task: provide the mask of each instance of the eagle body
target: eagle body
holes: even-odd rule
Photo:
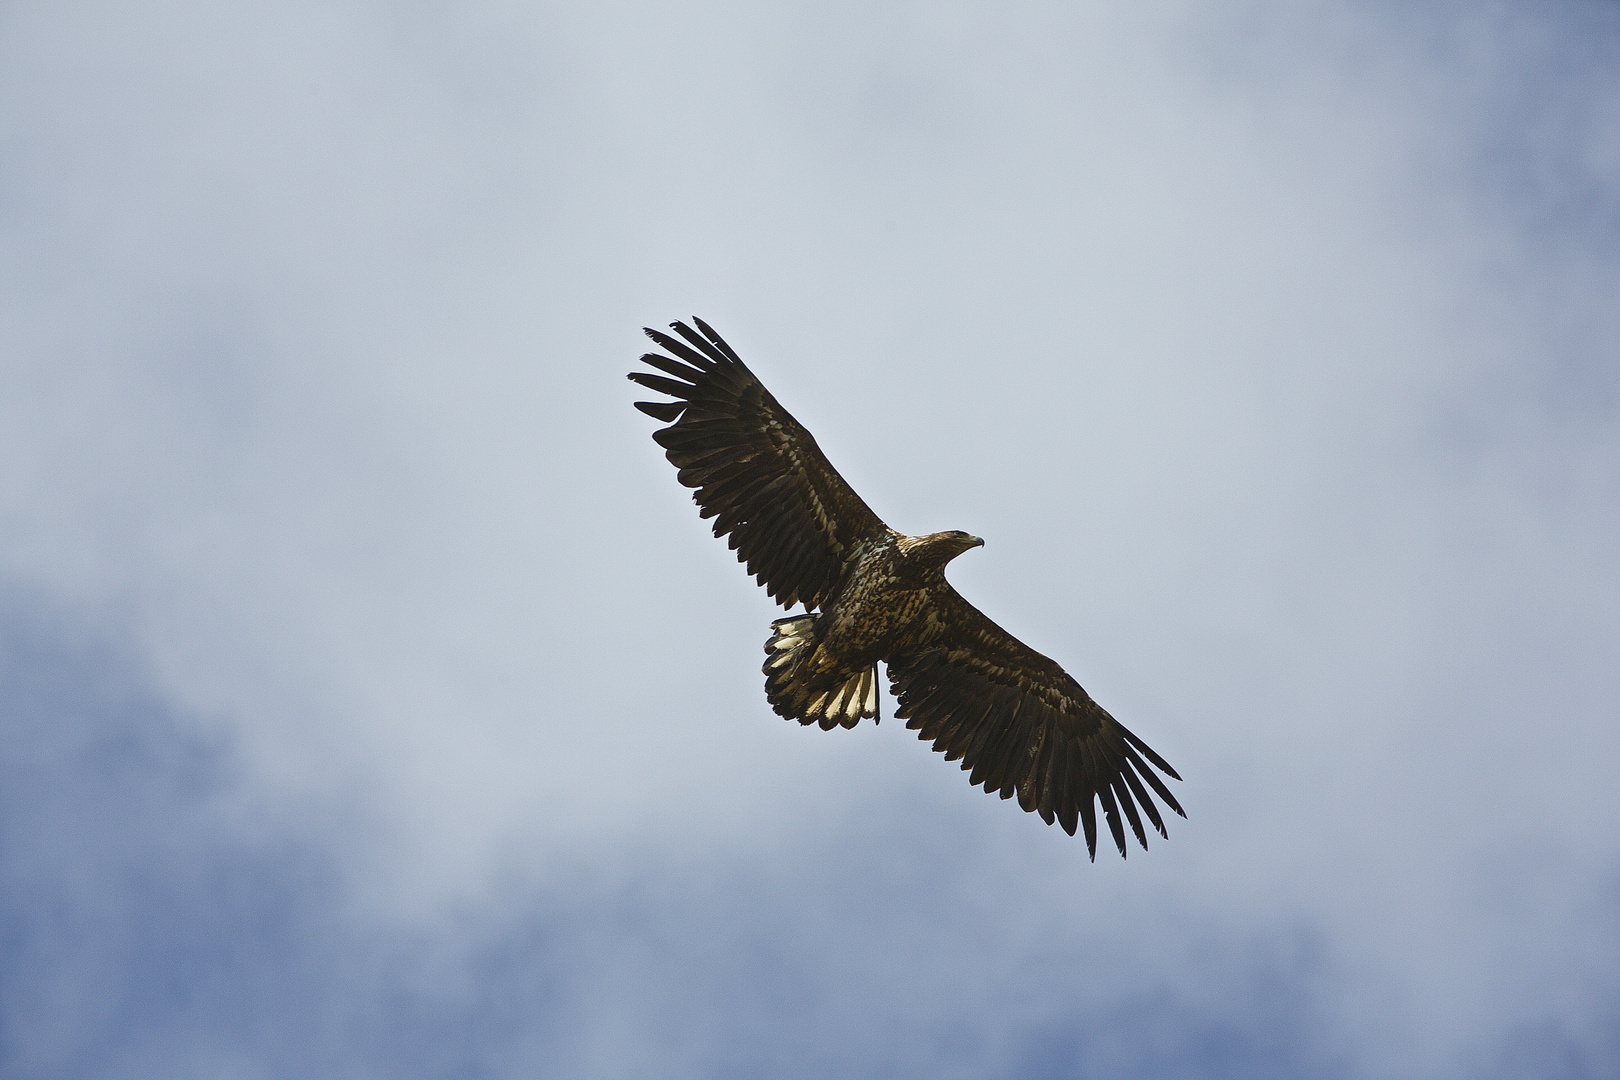
[[[779,715],[807,723],[815,722],[828,731],[835,725],[853,727],[862,717],[876,718],[876,696],[859,693],[858,686],[842,697],[836,691],[871,672],[893,653],[911,653],[928,646],[945,628],[928,614],[938,610],[948,585],[942,570],[950,558],[984,542],[961,532],[944,532],[911,538],[886,527],[883,533],[861,544],[853,554],[853,565],[818,617],[781,619],[777,623],[795,628],[791,639],[775,633],[766,646],[767,699]],[[791,651],[782,641],[792,640]]]
[[[676,336],[645,330],[666,353],[647,353],[641,361],[664,374],[636,371],[629,378],[674,400],[635,403],[639,410],[669,425],[653,433],[705,517],[777,603],[806,611],[773,621],[764,666],[767,700],[780,716],[827,730],[879,716],[878,663],[885,664],[899,719],[970,774],[970,780],[1073,834],[1083,826],[1089,854],[1095,858],[1098,806],[1122,857],[1126,827],[1147,847],[1143,818],[1162,836],[1167,833],[1155,799],[1185,817],[1162,777],[1180,778],[1167,762],[1096,703],[1057,663],[1020,642],[963,599],[943,576],[948,562],[984,541],[959,530],[908,537],[885,524],[833,469],[810,434],[776,401],[724,340],[702,321],[671,324]]]

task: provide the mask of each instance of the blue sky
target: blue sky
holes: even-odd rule
[[[13,3],[0,20],[0,1072],[16,1077],[612,1076],[1584,1078],[1620,1072],[1620,663],[1620,19],[1612,5],[1001,5],[527,5]],[[880,515],[904,532],[963,527],[989,542],[951,566],[952,582],[990,616],[1057,661],[1178,768],[1188,819],[1123,862],[982,794],[896,723],[830,734],[781,723],[763,702],[758,651],[777,612],[705,530],[629,402],[640,328],[697,313],[726,335]]]

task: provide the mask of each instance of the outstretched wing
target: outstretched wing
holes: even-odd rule
[[[700,333],[680,322],[671,325],[683,341],[648,328],[645,334],[674,357],[649,352],[641,360],[674,378],[637,371],[627,377],[676,401],[634,403],[638,409],[670,425],[652,435],[678,470],[678,481],[692,489],[703,519],[714,517],[714,536],[730,535],[729,545],[772,598],[786,608],[800,602],[817,608],[830,599],[861,541],[884,533],[886,527],[827,461],[811,435],[778,403],[724,341],[703,320],[692,319]]]
[[[1094,860],[1096,847],[1096,802],[1100,802],[1121,857],[1127,853],[1122,815],[1145,850],[1147,842],[1141,818],[1144,813],[1161,836],[1168,835],[1149,789],[1177,814],[1185,814],[1155,770],[1175,779],[1181,779],[1162,758],[1103,709],[1059,665],[1010,636],[948,586],[928,618],[937,628],[922,649],[888,658],[888,674],[899,704],[896,714],[950,760],[960,759],[972,782],[1007,799],[1016,793],[1022,809],[1038,813],[1049,825],[1056,819],[1071,836],[1083,821],[1088,850]]]

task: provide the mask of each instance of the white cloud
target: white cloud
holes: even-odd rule
[[[4,216],[0,578],[137,642],[179,715],[203,717],[240,752],[245,811],[333,846],[358,905],[441,929],[456,910],[507,925],[514,895],[576,879],[608,893],[699,867],[749,865],[766,894],[806,872],[865,873],[900,860],[906,871],[846,902],[866,914],[927,887],[962,956],[946,964],[899,922],[871,950],[900,949],[898,972],[854,965],[857,986],[942,996],[880,1016],[920,1026],[976,1009],[985,1038],[1019,1045],[1036,992],[1016,976],[1051,949],[1134,969],[1096,1003],[1210,994],[1201,941],[1252,942],[1299,925],[1320,936],[1326,1018],[1305,1040],[1365,1072],[1447,1073],[1506,1029],[1546,1023],[1578,1040],[1613,1001],[1612,812],[1616,509],[1614,174],[1608,17],[1399,12],[1364,6],[1132,9],[1058,7],[563,9],[54,5],[15,10],[0,44]],[[1056,658],[1181,770],[1190,818],[1141,859],[1077,865],[1074,844],[976,792],[892,725],[848,736],[789,730],[765,710],[755,671],[770,610],[689,508],[628,402],[637,326],[698,312],[726,333],[874,506],[901,529],[971,527],[990,544],[953,567],[953,581],[991,615]],[[573,1003],[600,1032],[681,1007],[625,988],[662,950],[635,944]],[[849,923],[832,917],[804,937],[810,958]]]

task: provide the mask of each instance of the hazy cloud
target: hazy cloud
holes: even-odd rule
[[[1611,6],[1129,5],[535,6],[19,3],[0,16],[0,671],[5,754],[0,1060],[16,1075],[608,1075],[1611,1076],[1620,1062],[1620,849],[1612,787],[1620,680],[1620,367],[1620,154],[1620,22]],[[951,568],[956,585],[1001,623],[1057,659],[1179,768],[1190,818],[1141,857],[1089,864],[1074,841],[975,791],[896,724],[827,736],[770,717],[756,668],[772,610],[696,517],[628,402],[638,328],[697,312],[726,334],[880,514],[905,531],[967,527],[990,543]]]

